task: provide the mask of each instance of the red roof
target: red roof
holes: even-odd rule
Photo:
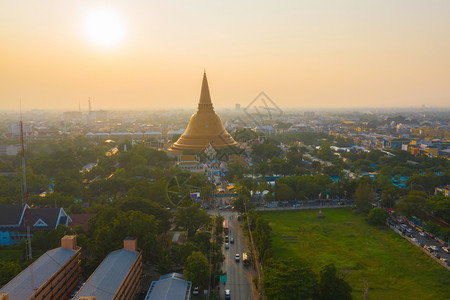
[[[69,215],[73,222],[69,223],[69,226],[73,228],[78,225],[82,225],[84,230],[87,230],[88,228],[88,223],[89,219],[90,219],[96,215],[95,213],[92,213],[88,214],[73,214]]]

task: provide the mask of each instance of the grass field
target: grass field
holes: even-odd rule
[[[362,216],[355,214],[350,207],[340,209],[323,209],[325,218],[317,218],[317,210],[298,210],[261,212],[262,216],[269,221],[272,228],[272,247],[276,257],[298,256],[308,261],[317,272],[327,263],[332,262],[344,273],[345,279],[353,286],[353,299],[363,299],[364,287],[364,279],[368,281],[369,291],[369,299],[379,300],[400,299],[450,299],[450,272],[431,259],[419,249],[389,229],[371,226],[365,222]],[[292,238],[283,238],[283,236],[298,236],[297,242]]]

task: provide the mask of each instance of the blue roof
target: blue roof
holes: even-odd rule
[[[190,295],[192,283],[186,280],[182,274],[174,273],[169,273],[171,274],[164,275],[160,277],[159,281],[153,281],[147,294],[144,300],[186,300],[190,299]]]
[[[2,288],[0,289],[0,293],[6,293],[9,295],[9,299],[27,299],[32,296],[35,291],[39,288],[64,265],[69,260],[75,255],[77,251],[71,250],[60,247],[47,251],[32,264],[34,284],[34,290],[32,289],[31,276],[31,266],[29,266]]]
[[[112,299],[114,295],[122,283],[138,256],[140,252],[129,251],[131,250],[122,249],[110,253],[102,262],[81,288],[73,299],[78,299],[81,297],[87,297],[89,296],[96,297],[96,300],[107,300]]]

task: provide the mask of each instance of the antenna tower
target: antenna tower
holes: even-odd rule
[[[31,236],[30,223],[29,214],[28,197],[26,179],[26,172],[25,157],[24,140],[23,125],[22,110],[20,113],[21,120],[20,121],[21,144],[22,160],[23,185],[23,195],[22,206],[25,211],[25,219],[27,232],[28,250],[28,257],[30,264],[31,278],[31,282],[32,288],[34,291],[34,281],[32,261],[32,255]]]

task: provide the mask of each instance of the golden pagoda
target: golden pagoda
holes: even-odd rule
[[[198,105],[198,111],[191,116],[189,123],[185,131],[175,143],[170,147],[169,151],[196,150],[201,150],[205,148],[210,144],[216,149],[238,144],[226,130],[220,118],[215,112],[211,100],[206,74],[204,73],[200,97]]]

